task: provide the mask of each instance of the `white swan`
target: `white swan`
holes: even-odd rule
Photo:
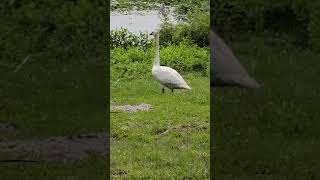
[[[231,86],[245,88],[259,88],[260,86],[253,78],[249,76],[248,72],[245,69],[238,61],[232,51],[218,35],[211,30],[210,33],[210,39],[211,49],[210,47],[211,55],[210,57],[211,61],[210,66],[211,86],[215,87],[226,86]]]
[[[172,93],[174,89],[183,89],[192,90],[184,80],[180,74],[175,70],[169,67],[165,66],[160,66],[159,47],[159,32],[155,32],[155,31],[150,34],[151,35],[153,35],[155,39],[156,43],[155,50],[155,56],[154,63],[152,69],[152,74],[153,78],[157,80],[162,86],[162,93],[164,93],[164,87],[166,87],[172,91]]]

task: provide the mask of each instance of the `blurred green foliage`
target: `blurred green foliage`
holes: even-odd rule
[[[274,1],[268,1],[248,0],[244,1],[240,0],[232,0],[226,1],[219,0],[215,1],[211,1],[211,22],[217,32],[228,39],[237,39],[246,38],[246,36],[252,36],[252,33],[259,34],[263,34],[275,38],[280,37],[288,41],[296,46],[305,47],[309,47],[315,50],[320,50],[320,14],[319,12],[320,2],[318,1],[288,0]]]
[[[210,7],[209,6],[209,1],[207,0],[134,0],[136,1],[128,0],[115,0],[117,1],[112,1],[111,6],[111,10],[117,10],[124,11],[134,9],[142,10],[149,9],[153,9],[158,8],[160,4],[163,5],[168,6],[175,7],[175,12],[178,14],[187,14],[187,12],[195,10],[207,11],[208,12]]]
[[[319,166],[316,162],[320,160],[313,153],[319,150],[319,133],[315,125],[319,124],[318,102],[319,97],[316,92],[319,92],[318,78],[317,74],[319,67],[319,27],[319,5],[318,1],[284,0],[277,1],[271,0],[267,1],[249,0],[244,1],[238,0],[232,0],[226,1],[216,0],[211,2],[211,22],[215,30],[229,42],[237,57],[255,79],[262,85],[258,90],[216,88],[213,94],[214,103],[211,107],[215,113],[215,158],[214,162],[216,179],[319,179]]]
[[[0,2],[0,73],[1,79],[0,83],[1,113],[1,119],[7,120],[12,116],[18,116],[21,111],[30,113],[21,119],[35,118],[36,113],[48,111],[54,114],[61,113],[65,110],[69,112],[72,107],[76,109],[82,106],[90,112],[90,105],[96,105],[102,108],[101,103],[105,103],[104,99],[106,88],[106,66],[106,60],[108,48],[106,44],[108,37],[108,22],[107,1],[97,0],[70,0],[66,1],[58,0],[34,0],[30,1],[10,0],[5,0]],[[13,72],[16,68],[27,55],[31,58],[24,64],[18,72]],[[50,118],[57,119],[49,115]]]

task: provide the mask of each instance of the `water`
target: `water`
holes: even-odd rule
[[[159,28],[160,24],[162,23],[161,18],[161,17],[158,12],[158,10],[138,11],[134,10],[136,11],[122,12],[111,12],[110,27],[111,30],[115,30],[123,28],[126,28],[131,32],[135,34],[139,34],[140,32],[145,33],[150,33],[155,30]],[[176,18],[171,14],[169,14],[168,17],[169,22],[173,23],[177,22]]]

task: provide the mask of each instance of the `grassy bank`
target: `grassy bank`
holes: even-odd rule
[[[160,63],[176,69],[193,89],[189,92],[176,90],[172,93],[169,89],[163,95],[159,83],[154,80],[151,75],[151,71],[154,57],[154,48],[152,42],[142,41],[136,42],[147,42],[144,44],[135,46],[125,40],[118,40],[115,47],[111,49],[111,102],[119,105],[147,103],[152,105],[153,109],[147,112],[125,113],[111,113],[111,170],[112,178],[117,179],[178,179],[182,178],[203,179],[209,179],[209,113],[210,103],[209,99],[210,95],[209,86],[209,52],[207,47],[199,47],[195,44],[189,41],[182,41],[176,44],[174,43],[162,44],[160,51]],[[130,38],[137,40],[140,38]]]
[[[120,81],[115,84],[111,83],[111,100],[117,104],[129,104],[148,103],[153,106],[153,110],[148,112],[126,113],[111,113],[111,130],[112,134],[111,145],[111,170],[112,178],[117,179],[181,179],[185,178],[198,179],[208,179],[209,175],[209,112],[210,104],[209,78],[193,74],[189,74],[184,76],[189,85],[193,88],[191,92],[186,92],[177,90],[173,93],[167,90],[165,94],[162,94],[159,84],[152,79],[150,75],[143,79],[137,79],[129,81]]]
[[[163,95],[159,83],[152,78],[151,73],[155,53],[154,42],[147,39],[145,35],[136,36],[125,31],[116,31],[111,34],[112,45],[111,54],[111,102],[121,105],[147,103],[153,105],[153,110],[146,112],[124,113],[111,113],[111,174],[113,179],[209,179],[210,150],[209,145],[209,110],[210,106],[209,71],[209,53],[207,40],[209,27],[205,22],[209,22],[208,13],[200,13],[191,19],[191,23],[178,25],[162,24],[160,32],[160,64],[174,68],[180,73],[191,87],[192,91],[175,90],[172,94],[169,89]]]

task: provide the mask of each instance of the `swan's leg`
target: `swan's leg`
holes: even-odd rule
[[[162,90],[162,94],[164,94],[165,88],[165,86],[161,84],[160,85]]]

